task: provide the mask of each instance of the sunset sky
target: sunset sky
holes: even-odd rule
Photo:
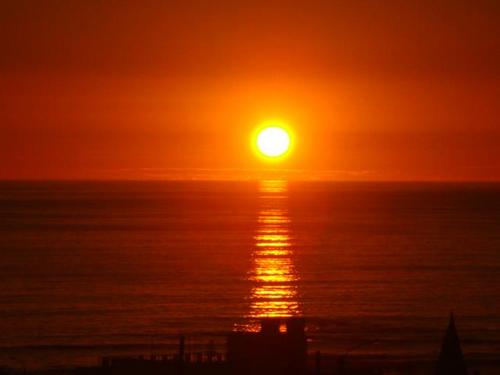
[[[253,178],[267,169],[281,169],[291,177],[349,180],[500,180],[500,4],[496,1],[357,1],[110,1],[13,1],[0,3],[0,179],[102,179]],[[250,146],[251,134],[260,123],[276,118],[287,123],[295,131],[295,147],[286,160],[272,164],[257,158]]]

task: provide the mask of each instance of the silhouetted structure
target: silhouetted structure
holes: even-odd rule
[[[261,320],[260,330],[256,332],[230,332],[227,338],[227,356],[214,351],[212,342],[208,351],[204,353],[189,353],[185,351],[185,338],[180,336],[178,353],[174,356],[160,355],[132,357],[105,357],[98,373],[105,375],[134,375],[138,374],[159,375],[208,375],[213,374],[222,375],[226,374],[261,375],[269,374],[276,375],[304,375],[307,371],[307,342],[305,332],[305,320],[301,318],[267,318]],[[95,370],[88,374],[96,374]]]
[[[454,316],[452,312],[450,315],[449,324],[444,338],[439,356],[435,368],[434,375],[467,375],[467,369],[455,325]]]
[[[433,361],[427,361],[416,368],[414,363],[402,364],[390,363],[390,361],[352,360],[348,369],[345,365],[346,354],[362,346],[378,342],[374,340],[359,344],[348,350],[341,356],[323,355],[319,351],[308,357],[307,348],[307,338],[305,332],[305,320],[301,318],[268,318],[260,320],[260,329],[254,332],[243,331],[230,332],[227,337],[227,353],[216,352],[212,342],[207,351],[202,352],[186,352],[184,336],[180,336],[178,350],[175,354],[131,357],[105,357],[101,367],[76,369],[71,375],[221,375],[309,375],[331,374],[333,369],[334,374],[350,375],[359,374],[384,374],[388,368],[391,374],[428,374],[432,371]],[[467,369],[457,333],[453,314],[451,314],[448,326],[437,362],[434,368],[434,375],[467,375]],[[336,359],[342,362],[336,366]]]
[[[261,329],[257,332],[232,332],[228,338],[228,346],[227,359],[233,374],[271,374],[275,375],[286,374],[305,374],[307,366],[307,342],[305,332],[305,320],[301,318],[267,318],[261,320]]]

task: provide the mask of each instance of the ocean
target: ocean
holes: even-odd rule
[[[310,349],[329,353],[406,358],[436,358],[451,310],[454,314],[465,354],[467,358],[496,359],[500,352],[500,184],[245,181],[241,182],[172,181],[168,182],[22,182],[0,181],[0,365],[28,368],[96,364],[101,355],[162,353],[174,350],[179,334],[187,336],[187,350],[202,350],[210,341],[222,348],[227,331],[252,328],[261,316],[305,316]]]

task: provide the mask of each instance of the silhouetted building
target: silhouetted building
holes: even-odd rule
[[[97,372],[103,375],[134,375],[138,374],[159,375],[208,375],[212,374],[223,375],[239,374],[246,375],[272,375],[304,375],[307,371],[307,344],[305,332],[305,320],[301,318],[267,318],[261,320],[260,330],[256,332],[230,332],[227,338],[227,352],[226,356],[215,351],[212,344],[208,351],[201,353],[190,353],[185,351],[185,338],[181,336],[179,342],[179,349],[175,356],[157,355],[133,357],[103,357],[102,367]]]
[[[467,375],[467,369],[465,361],[456,329],[454,317],[453,313],[450,314],[449,324],[444,338],[439,356],[435,368],[434,375]]]
[[[267,318],[261,320],[261,327],[259,332],[232,332],[228,337],[228,344],[227,359],[233,374],[271,374],[275,375],[286,374],[305,374],[307,365],[307,342],[305,332],[305,320],[301,318]]]

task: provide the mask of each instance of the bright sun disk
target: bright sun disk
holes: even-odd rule
[[[290,146],[290,136],[288,132],[284,129],[280,127],[276,126],[271,126],[263,129],[258,133],[256,142],[257,148],[264,156],[275,158],[283,155],[289,150]]]

